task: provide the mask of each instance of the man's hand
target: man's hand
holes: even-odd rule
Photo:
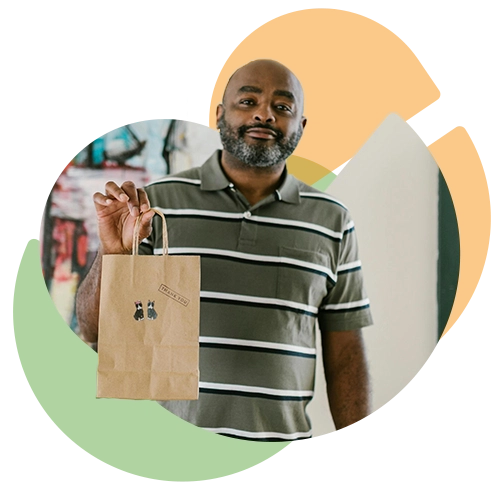
[[[139,235],[139,241],[147,237],[151,232],[151,225],[154,211],[150,209],[150,204],[146,192],[141,188],[137,188],[133,182],[125,181],[120,188],[115,182],[110,181],[105,184],[105,195],[98,192],[94,194],[93,199],[97,215],[99,235],[101,244],[102,254],[130,254],[132,249],[134,227],[136,219],[143,212]]]
[[[369,378],[363,340],[361,330],[352,330],[350,331],[328,332],[322,333],[322,341],[323,357],[329,404],[331,412],[336,428],[340,429],[356,422],[368,415],[371,411]]]
[[[101,270],[102,266],[102,254],[130,254],[132,249],[134,228],[137,217],[142,213],[139,240],[147,237],[151,232],[152,219],[155,212],[150,209],[150,204],[144,189],[137,189],[133,182],[127,181],[120,187],[113,182],[108,182],[105,187],[105,194],[95,193],[93,197],[98,221],[99,236],[101,244],[95,260],[87,275],[78,288],[76,298],[76,311],[81,334],[87,342],[96,342],[98,333]]]

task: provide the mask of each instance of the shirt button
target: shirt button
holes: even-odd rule
[[[246,211],[244,214],[244,218],[247,219],[251,218],[251,213],[250,211]]]

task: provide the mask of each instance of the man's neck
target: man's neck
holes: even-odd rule
[[[279,187],[285,166],[285,161],[276,165],[268,167],[257,167],[248,165],[243,163],[225,150],[222,150],[221,163],[224,173],[245,197],[252,206],[272,193]]]

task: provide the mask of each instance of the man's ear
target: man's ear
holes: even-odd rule
[[[303,116],[302,115],[301,122],[303,129],[304,129],[307,123],[307,118]]]
[[[216,118],[217,124],[219,121],[222,117],[224,113],[224,107],[222,103],[220,104],[218,104],[216,110]]]

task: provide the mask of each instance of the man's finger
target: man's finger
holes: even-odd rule
[[[141,220],[141,227],[150,227],[152,224],[152,220],[155,214],[154,210],[149,209],[149,210],[143,213]]]
[[[137,189],[135,185],[132,181],[127,181],[122,184],[121,189],[129,198],[128,205],[130,213],[133,217],[137,217],[140,213],[139,206],[139,199]]]
[[[114,198],[122,202],[126,202],[129,200],[129,196],[125,193],[123,189],[119,187],[116,183],[112,181],[108,181],[105,186],[105,192],[108,197]]]
[[[97,192],[93,194],[93,199],[94,203],[99,205],[106,206],[110,205],[113,201],[112,199],[102,194],[102,193]]]
[[[144,212],[141,219],[140,224],[139,234],[141,240],[148,237],[151,233],[152,227],[152,221],[155,214],[156,213],[152,210],[147,210],[149,211]]]
[[[141,212],[147,212],[150,208],[150,203],[147,195],[144,189],[140,188],[137,190],[140,209]]]

